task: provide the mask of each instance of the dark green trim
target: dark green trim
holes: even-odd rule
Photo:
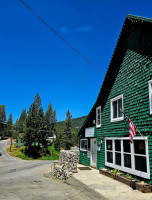
[[[138,16],[130,14],[128,14],[127,17],[130,18],[137,20],[139,20],[152,23],[152,19],[151,18],[141,17],[143,16]]]

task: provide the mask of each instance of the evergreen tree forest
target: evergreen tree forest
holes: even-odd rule
[[[66,114],[66,116],[65,121],[63,121],[57,122],[57,134],[55,142],[55,146],[56,150],[59,149],[63,148],[64,149],[70,149],[71,146],[75,146],[79,145],[79,142],[78,133],[80,129],[87,117],[87,116],[80,117],[78,118],[73,118],[72,120],[72,116],[69,110],[68,110]]]
[[[9,116],[7,121],[6,118],[6,110],[5,105],[0,105],[0,139],[11,137],[15,138],[17,141],[19,140],[24,144],[25,148],[25,154],[32,157],[36,158],[42,156],[44,156],[49,153],[47,148],[54,143],[54,148],[58,151],[61,149],[69,149],[73,146],[78,145],[78,135],[77,137],[78,132],[86,118],[86,116],[84,117],[73,119],[71,114],[69,110],[67,112],[65,117],[65,121],[59,122],[57,124],[57,119],[56,110],[52,108],[52,104],[50,102],[45,113],[42,106],[41,98],[38,93],[37,93],[34,98],[33,102],[27,111],[24,107],[20,116],[13,125],[13,117],[11,112]],[[55,139],[53,141],[49,142],[48,138],[50,137],[54,138],[55,135]]]
[[[0,105],[0,138],[3,139],[7,138],[12,136],[13,124],[13,117],[11,112],[8,118],[8,120],[6,120],[6,110],[5,105]]]
[[[56,127],[57,123],[56,116],[56,111],[52,109],[52,105],[50,102],[45,113],[44,112],[39,94],[36,94],[36,95],[33,102],[30,107],[28,111],[26,113],[26,109],[23,109],[20,118],[16,122],[16,128],[17,126],[16,132],[16,136],[21,139],[24,144],[26,148],[26,154],[27,154],[33,157],[46,156],[47,153],[49,153],[48,149],[48,145],[51,145],[49,144],[47,139],[51,136],[56,135]]]
[[[6,110],[5,105],[0,105],[0,136],[1,138],[5,138],[6,136]]]

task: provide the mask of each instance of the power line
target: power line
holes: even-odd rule
[[[30,11],[44,24],[55,34],[63,41],[74,51],[89,64],[99,72],[104,75],[106,74],[102,71],[102,70],[97,67],[89,60],[84,56],[75,48],[70,44],[58,33],[57,33],[55,29],[54,29],[45,21],[31,8],[22,0],[19,1]]]

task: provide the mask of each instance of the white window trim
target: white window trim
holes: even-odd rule
[[[149,158],[148,141],[148,137],[138,137],[134,137],[134,140],[142,140],[140,139],[144,140],[144,138],[145,138],[146,151],[146,155],[145,155],[147,163],[147,173],[136,170],[135,171],[135,167],[134,150],[133,142],[131,145],[131,165],[132,167],[130,168],[124,167],[124,161],[123,163],[124,157],[124,153],[122,153],[122,147],[123,149],[122,142],[124,140],[130,140],[130,138],[128,137],[112,138],[114,137],[108,137],[106,138],[105,139],[105,165],[112,168],[118,169],[125,172],[136,175],[140,177],[147,178],[145,179],[150,179],[150,175]],[[114,140],[121,140],[121,157],[122,163],[121,161],[121,166],[115,164],[115,153],[114,144]],[[106,140],[112,140],[112,147],[113,151],[112,149],[113,155],[113,163],[111,163],[107,162],[107,161]],[[142,156],[141,154],[140,156]]]
[[[97,128],[101,127],[101,106],[100,106],[96,108],[96,126]],[[97,124],[98,120],[98,110],[100,110],[100,124]]]
[[[149,92],[149,104],[150,110],[150,114],[152,114],[152,105],[151,101],[152,89],[151,84],[152,86],[152,80],[150,80],[149,82],[148,80]]]
[[[111,100],[111,113],[110,111],[111,117],[111,122],[114,122],[124,120],[124,116],[122,114],[122,117],[117,118],[113,118],[113,105],[112,107],[113,102],[121,98],[122,98],[122,111],[123,109],[123,95],[124,94],[120,95],[112,99]]]
[[[80,151],[86,151],[84,152],[88,151],[88,139],[80,139]],[[81,149],[81,142],[82,140],[86,140],[87,142],[87,150]]]

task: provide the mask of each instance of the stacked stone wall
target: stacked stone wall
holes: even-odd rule
[[[79,162],[79,158],[80,154],[79,151],[75,150],[77,151],[67,150],[62,150],[60,151],[60,155],[59,162],[55,164],[54,163],[53,172],[53,177],[56,178],[60,179],[65,180],[71,176],[72,176],[73,173],[77,173],[77,165]]]

